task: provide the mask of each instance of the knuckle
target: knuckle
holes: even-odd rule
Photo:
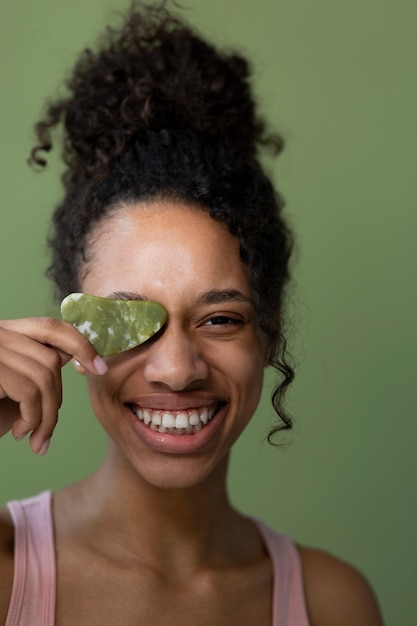
[[[57,327],[59,322],[55,318],[47,316],[43,316],[45,317],[41,317],[37,318],[37,323],[38,323],[40,327],[46,331],[51,331],[56,330]]]
[[[40,369],[39,374],[39,382],[41,387],[43,388],[47,388],[51,387],[55,385],[55,376],[52,370],[46,367],[44,367]]]
[[[38,386],[34,381],[28,380],[25,384],[23,392],[24,397],[32,404],[38,403],[41,397],[40,390]]]
[[[61,358],[57,351],[50,349],[46,357],[46,361],[45,365],[51,370],[55,372],[55,371],[60,370],[61,366]]]

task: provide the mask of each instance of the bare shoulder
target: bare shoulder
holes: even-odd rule
[[[5,561],[13,560],[14,544],[14,528],[10,513],[6,507],[0,507],[0,562],[2,566]]]
[[[370,585],[361,573],[345,562],[321,550],[298,546],[303,572],[307,607],[312,626],[352,626],[382,626],[383,622],[376,598]]]
[[[13,564],[14,542],[14,529],[12,520],[9,512],[7,508],[0,508],[0,595],[0,624],[5,623],[11,595],[13,579]]]

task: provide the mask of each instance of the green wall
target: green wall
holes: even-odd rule
[[[381,601],[387,623],[413,626],[416,620],[415,565],[417,558],[416,454],[415,343],[416,280],[413,262],[416,256],[416,111],[417,5],[414,0],[291,0],[188,0],[187,16],[218,42],[241,49],[251,56],[257,71],[256,87],[264,110],[288,139],[286,152],[271,168],[287,200],[289,216],[299,236],[289,314],[298,375],[287,405],[297,420],[287,448],[278,451],[261,442],[272,417],[268,399],[270,380],[260,409],[235,450],[230,479],[232,498],[239,507],[260,516],[276,527],[291,532],[298,541],[326,548],[355,564],[371,579]],[[37,117],[45,97],[55,93],[66,67],[112,16],[112,9],[126,7],[128,2],[96,0],[2,0],[0,7],[0,129],[1,135],[0,318],[54,313],[43,271],[47,261],[44,238],[51,209],[60,194],[56,162],[47,173],[36,175],[24,165],[31,139],[31,126]],[[88,407],[83,381],[65,367],[65,398],[59,425],[47,457],[38,458],[29,451],[27,442],[15,443],[9,435],[0,444],[0,502],[79,479],[97,465],[105,451],[105,440]]]

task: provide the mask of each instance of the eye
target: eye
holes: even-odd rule
[[[239,325],[243,323],[243,320],[232,317],[231,317],[224,315],[217,315],[205,321],[205,325],[211,326],[230,325]]]

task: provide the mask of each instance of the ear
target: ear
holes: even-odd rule
[[[86,374],[86,371],[84,367],[79,361],[73,358],[72,361],[72,363],[75,369],[79,374],[84,375]]]

